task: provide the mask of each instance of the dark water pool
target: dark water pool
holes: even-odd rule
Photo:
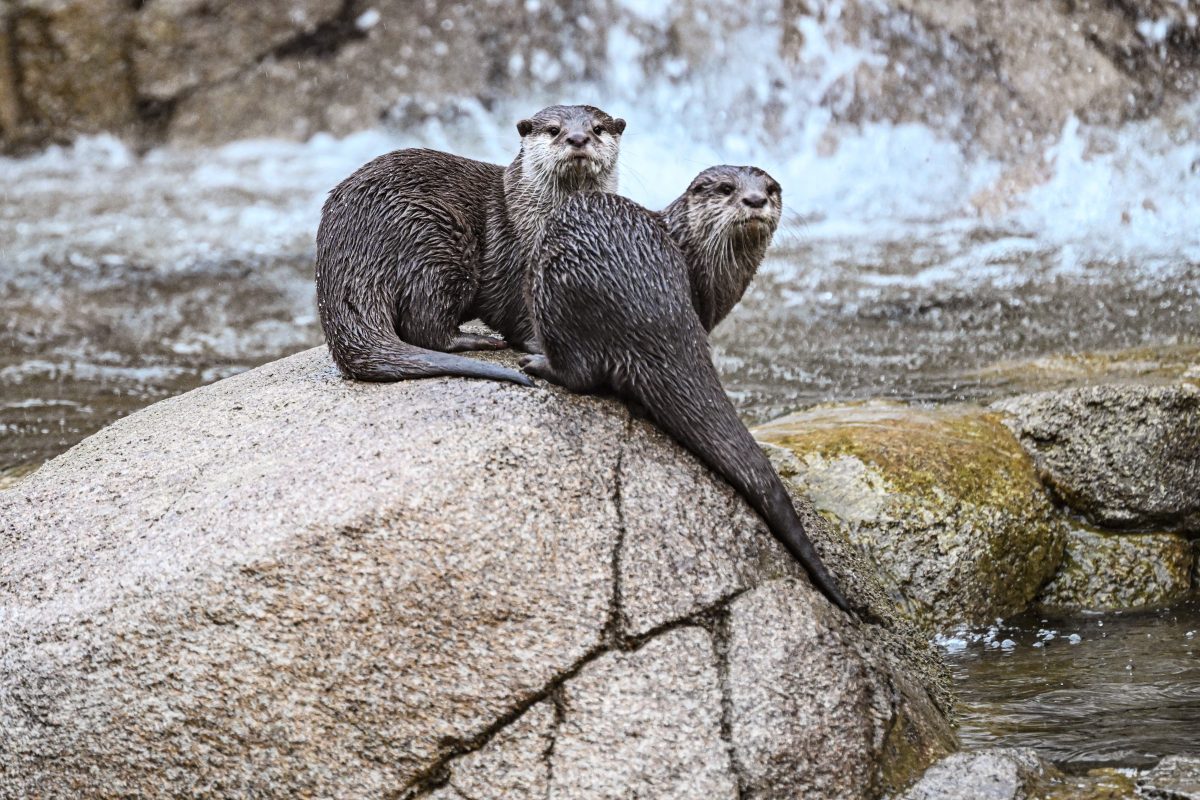
[[[942,640],[962,703],[963,718],[960,733],[964,746],[1028,746],[1073,771],[1095,766],[1149,766],[1168,754],[1200,753],[1200,601],[1195,600],[1164,610],[1079,615],[1066,617],[1021,616],[990,627],[959,632]]]

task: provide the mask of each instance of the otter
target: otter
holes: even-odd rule
[[[592,106],[551,106],[516,124],[522,146],[508,168],[427,149],[399,149],[368,162],[332,190],[323,207],[316,243],[316,287],[320,320],[333,359],[347,377],[365,381],[391,381],[445,375],[494,379],[532,385],[528,378],[515,370],[454,354],[462,351],[500,349],[510,344],[526,350],[536,350],[524,295],[525,265],[538,249],[543,224],[551,210],[578,191],[616,191],[619,144],[626,122]],[[478,316],[502,338],[461,332],[459,324]]]
[[[531,314],[544,353],[523,356],[520,363],[524,371],[578,393],[613,393],[649,418],[734,487],[766,522],[772,533],[803,566],[815,586],[835,605],[849,613],[849,604],[812,545],[782,483],[759,446],[738,417],[719,380],[708,349],[707,330],[695,308],[688,266],[662,217],[614,194],[586,193],[570,197],[551,214],[544,229],[543,250],[533,263],[528,290]],[[704,218],[730,236],[742,225],[763,225],[773,230],[779,213],[751,196],[751,203],[723,191],[698,195],[692,214],[705,205]],[[723,292],[709,306],[717,317],[733,292]]]
[[[679,248],[688,267],[693,305],[706,331],[711,331],[741,299],[763,260],[779,223],[782,207],[780,184],[765,171],[757,167],[720,165],[705,169],[693,180],[684,193],[661,212],[669,234]],[[738,212],[733,219],[725,218],[731,208]]]

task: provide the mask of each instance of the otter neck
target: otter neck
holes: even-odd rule
[[[694,306],[706,330],[711,331],[732,309],[740,300],[765,256],[771,237],[731,231],[722,228],[692,210],[686,193],[674,201],[661,213],[669,234],[684,255],[688,268]]]
[[[539,251],[546,222],[553,211],[574,193],[584,191],[617,192],[616,170],[598,171],[583,170],[563,172],[542,160],[527,158],[524,144],[521,151],[506,170],[504,177],[504,191],[510,218],[516,230],[525,262],[529,264],[533,254]]]

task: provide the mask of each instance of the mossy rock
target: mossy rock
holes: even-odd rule
[[[1169,533],[1127,534],[1103,532],[1080,523],[1072,523],[1069,527],[1063,562],[1049,584],[1043,588],[1039,600],[1042,607],[1065,610],[1113,610],[1165,605],[1186,596],[1190,589],[1194,556],[1191,544],[1181,535]]]
[[[956,622],[978,622],[1022,611],[1060,563],[1065,535],[1029,458],[997,415],[968,404],[928,409],[883,402],[814,408],[756,428],[755,435],[763,442],[785,448],[792,458],[776,458],[777,468],[868,555],[899,606],[916,622],[932,626]]]

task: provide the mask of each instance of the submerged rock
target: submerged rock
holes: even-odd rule
[[[1134,534],[1101,532],[1073,522],[1069,526],[1063,562],[1051,580],[1041,591],[1039,602],[1043,607],[1066,610],[1114,610],[1163,605],[1184,598],[1190,590],[1194,556],[1191,544],[1181,535],[1170,533]]]
[[[1085,775],[1065,775],[1030,748],[993,748],[976,751],[955,753],[929,768],[921,779],[900,800],[1133,800],[1139,796],[1132,779],[1116,770],[1108,769],[1091,770]]]
[[[321,347],[152,406],[105,428],[0,497],[0,799],[32,795],[110,797],[184,792],[201,798],[252,795],[478,797],[505,790],[512,797],[733,797],[741,787],[767,798],[818,787],[832,796],[873,797],[900,789],[955,744],[944,711],[944,676],[931,649],[904,624],[860,626],[828,605],[735,494],[671,441],[612,401],[489,382],[440,379],[377,386],[341,380]],[[836,575],[851,565],[833,529],[810,519],[812,536]],[[847,575],[846,590],[861,599],[870,578]]]
[[[993,404],[1008,415],[1007,421],[1035,461],[1047,485],[1072,508],[1099,526],[1122,528],[1200,530],[1200,387],[1187,381],[1165,386],[1130,384],[1093,386],[1021,396]]]
[[[1141,796],[1155,800],[1200,800],[1200,756],[1176,756],[1167,756],[1155,767],[1139,777],[1137,784]]]
[[[928,769],[919,782],[903,795],[903,800],[1026,800],[1033,785],[1058,775],[1059,771],[1028,748],[995,748],[979,751],[954,753]]]
[[[1023,610],[1061,561],[1064,534],[1029,459],[996,415],[972,406],[921,409],[877,401],[862,405],[822,407],[790,416],[754,429],[759,440],[785,448],[793,457],[776,459],[777,469],[867,553],[893,598],[912,618],[931,625],[988,620]]]

